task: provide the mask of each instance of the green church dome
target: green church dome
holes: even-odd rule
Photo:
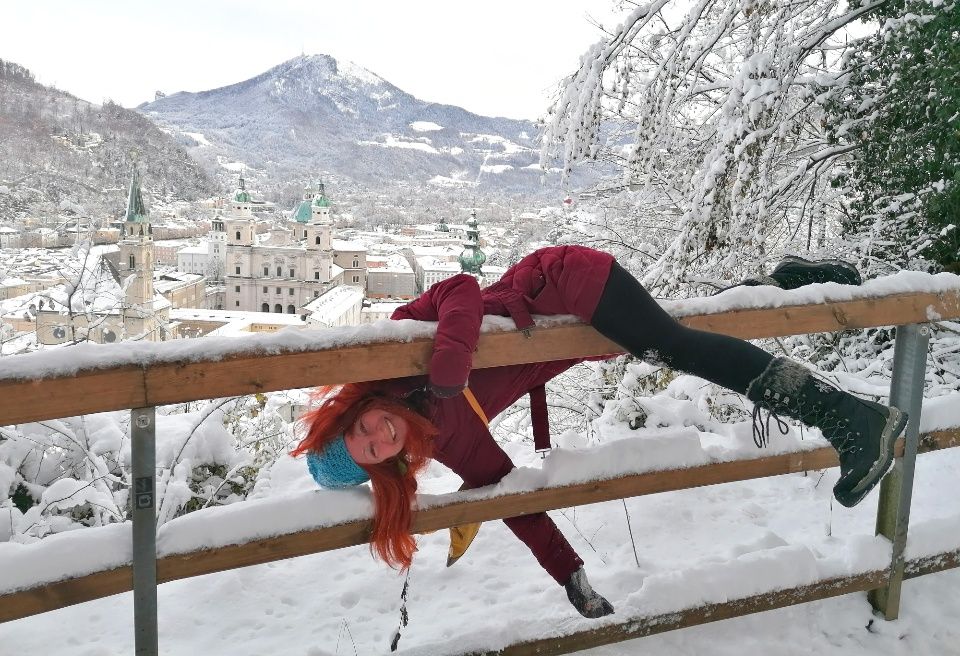
[[[250,203],[252,199],[249,193],[245,189],[245,181],[241,173],[239,180],[239,185],[234,195],[233,200],[238,203]]]
[[[309,223],[312,215],[311,206],[311,201],[305,200],[299,203],[293,215],[294,220],[299,223],[304,224]]]

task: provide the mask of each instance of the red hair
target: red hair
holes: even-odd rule
[[[432,454],[432,439],[438,432],[429,420],[401,401],[377,392],[368,385],[348,384],[341,387],[318,387],[311,395],[311,399],[316,405],[302,415],[301,422],[306,428],[306,434],[290,455],[297,456],[309,451],[318,452],[352,426],[361,413],[373,408],[379,408],[403,417],[409,428],[403,450],[395,457],[375,465],[360,465],[370,476],[374,499],[374,517],[371,538],[371,551],[389,565],[404,570],[410,566],[417,547],[410,530],[417,484],[416,477],[426,466]]]

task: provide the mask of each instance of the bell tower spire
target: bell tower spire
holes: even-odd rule
[[[482,266],[486,261],[486,256],[480,248],[479,241],[479,233],[478,222],[476,216],[476,210],[471,210],[470,217],[467,222],[466,240],[463,243],[464,249],[459,257],[459,261],[463,272],[471,274],[478,278],[482,277]]]
[[[148,212],[143,201],[138,170],[135,166],[132,172],[122,239],[119,243],[120,255],[120,271],[124,288],[123,321],[127,337],[152,341],[160,341],[155,315],[153,275],[154,261],[154,246]]]

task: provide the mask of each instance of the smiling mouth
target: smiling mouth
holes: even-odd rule
[[[392,422],[388,419],[384,417],[384,421],[388,427],[390,431],[392,439],[395,442],[397,438],[396,430]]]

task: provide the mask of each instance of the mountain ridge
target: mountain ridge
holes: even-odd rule
[[[90,103],[61,90],[38,83],[28,68],[0,59],[0,220],[12,221],[26,216],[55,217],[59,214],[97,216],[121,215],[126,199],[125,191],[133,164],[139,166],[149,202],[191,201],[212,195],[216,188],[211,177],[178,145],[142,115],[108,101],[101,105]]]
[[[231,162],[241,162],[274,183],[323,171],[362,184],[417,183],[495,191],[537,192],[540,186],[539,151],[535,143],[536,125],[530,121],[478,115],[456,106],[420,100],[361,66],[325,55],[301,55],[245,80],[214,89],[197,92],[178,92],[138,106],[137,110],[172,132],[191,154],[215,169]]]

